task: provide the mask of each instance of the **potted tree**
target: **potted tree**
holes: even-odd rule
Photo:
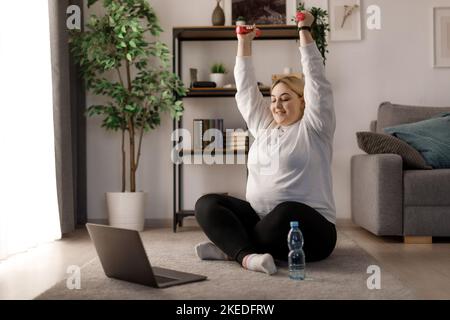
[[[210,81],[215,82],[217,87],[223,87],[225,82],[225,75],[227,71],[222,63],[214,63],[211,68],[210,72]]]
[[[186,95],[186,89],[177,75],[169,71],[171,55],[166,45],[159,41],[149,41],[150,36],[158,36],[162,31],[155,13],[146,0],[137,0],[117,1],[103,0],[104,16],[91,15],[84,31],[72,31],[70,39],[71,51],[80,68],[88,90],[97,95],[104,96],[106,101],[103,105],[92,105],[87,108],[87,116],[99,116],[103,117],[102,126],[107,130],[112,130],[120,133],[121,161],[121,192],[107,192],[106,196],[110,225],[143,231],[144,223],[144,210],[145,192],[137,191],[137,171],[139,167],[144,134],[153,129],[160,124],[160,116],[162,112],[169,112],[172,117],[178,119],[184,110],[182,102],[179,97]],[[88,0],[89,7],[99,0]]]

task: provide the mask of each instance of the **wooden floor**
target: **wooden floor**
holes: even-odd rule
[[[385,270],[395,275],[407,286],[416,291],[419,299],[450,299],[450,238],[433,239],[434,244],[404,244],[401,237],[377,237],[347,221],[338,221],[338,232],[344,232],[360,246],[380,262],[381,274]],[[32,299],[66,277],[67,267],[71,265],[83,266],[95,257],[95,251],[85,230],[80,229],[64,239],[40,246],[23,253],[18,254],[0,262],[0,299]]]
[[[60,240],[41,245],[26,252],[17,254],[7,259],[0,262],[0,299],[32,299],[69,275],[67,271],[68,266],[74,265],[81,266],[93,259],[96,255],[95,250],[85,229],[80,229]]]
[[[433,238],[433,244],[405,244],[402,237],[378,237],[363,229],[348,222],[339,228],[340,232],[344,232],[360,246],[380,262],[383,268],[395,275],[407,286],[415,290],[420,299],[450,299],[450,238]]]

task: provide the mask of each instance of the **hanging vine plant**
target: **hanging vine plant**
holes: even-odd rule
[[[330,30],[329,26],[328,11],[318,7],[311,7],[310,9],[306,9],[304,3],[301,1],[297,7],[297,11],[308,10],[315,18],[313,23],[311,26],[311,33],[324,60],[324,65],[326,60],[326,54],[329,52],[327,48],[328,45],[327,40],[327,34]],[[295,17],[291,20],[295,21]]]

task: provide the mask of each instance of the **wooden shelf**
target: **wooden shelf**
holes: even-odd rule
[[[235,32],[236,26],[230,25],[232,26],[193,26],[177,27],[173,28],[173,35],[180,40],[185,41],[203,41],[207,40],[211,41],[232,40],[237,40]],[[261,29],[262,33],[260,37],[254,39],[256,40],[279,40],[298,39],[299,36],[296,25],[256,25],[257,28]]]
[[[193,210],[180,210],[182,211],[178,211],[174,212],[174,231],[176,231],[176,226],[181,226],[183,222],[183,219],[190,216],[195,216],[195,211]]]
[[[173,28],[173,65],[172,63],[173,72],[177,74],[182,78],[182,54],[183,42],[188,41],[221,41],[226,40],[233,41],[237,41],[236,31],[236,25],[228,26],[182,26]],[[183,162],[179,164],[173,163],[173,231],[176,232],[178,226],[182,226],[183,218],[194,214],[193,210],[182,210],[183,196]],[[298,29],[296,25],[255,25],[263,32],[260,37],[255,38],[255,41],[264,40],[299,40]],[[193,97],[234,97],[236,93],[236,88],[189,88],[187,94],[184,98]],[[220,155],[224,157],[227,162],[227,155],[232,155],[239,158],[239,155],[245,155],[245,164],[248,160],[248,150],[232,150],[232,153],[226,153],[227,149],[216,149],[215,152],[211,152],[212,155]],[[185,149],[181,151],[181,155],[188,158],[193,157],[195,162],[196,156],[205,153],[201,150]],[[270,87],[263,87],[258,87],[264,96],[270,96]],[[182,116],[179,121],[173,120],[173,128],[182,127]]]
[[[189,88],[186,97],[234,97],[236,93],[236,89],[234,88]],[[260,87],[260,90],[264,97],[265,96],[270,96],[270,88],[268,87]]]

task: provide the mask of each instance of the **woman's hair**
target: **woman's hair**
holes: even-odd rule
[[[304,87],[304,80],[296,76],[290,76],[284,76],[274,81],[271,87],[271,92],[276,85],[280,83],[284,83],[286,85],[300,97],[303,97]]]

